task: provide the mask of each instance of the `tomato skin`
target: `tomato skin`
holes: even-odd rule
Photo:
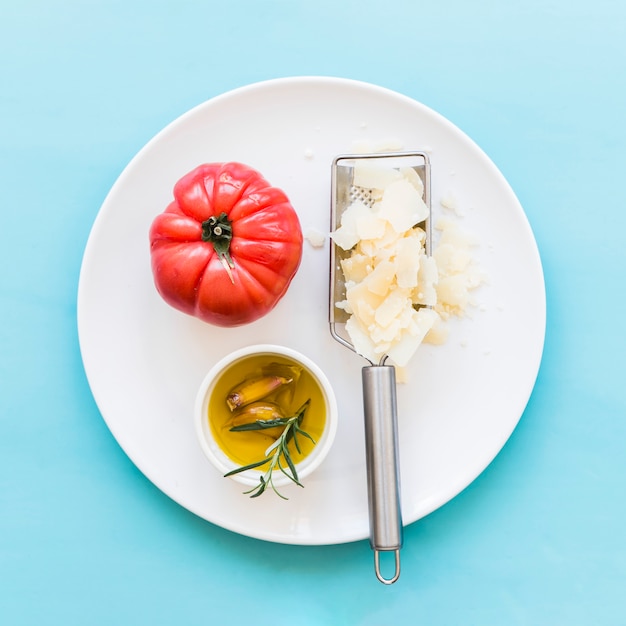
[[[174,199],[164,211],[154,219],[149,232],[152,271],[156,288],[164,300],[176,309],[215,325],[229,327],[250,323],[267,314],[285,294],[300,264],[303,238],[297,214],[283,191],[270,185],[258,171],[240,162],[202,164],[182,177],[174,186]],[[223,216],[232,228],[232,238],[227,246],[230,268],[210,241],[203,240],[207,219]]]

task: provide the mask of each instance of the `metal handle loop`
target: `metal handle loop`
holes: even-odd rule
[[[393,577],[389,578],[385,578],[382,574],[380,568],[380,555],[381,551],[377,550],[374,551],[375,568],[375,572],[377,577],[379,581],[386,585],[390,585],[396,582],[400,575],[400,549],[394,550],[395,560],[395,568]]]

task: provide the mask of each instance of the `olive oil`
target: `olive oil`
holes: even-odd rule
[[[321,437],[326,423],[326,404],[322,390],[316,380],[309,371],[298,363],[284,356],[272,354],[262,354],[245,357],[235,362],[221,374],[214,387],[209,401],[207,418],[214,438],[225,454],[236,463],[243,466],[262,460],[266,455],[266,451],[280,433],[277,429],[232,432],[233,413],[227,401],[232,390],[240,385],[243,381],[252,380],[262,375],[265,370],[275,364],[292,368],[299,368],[300,374],[293,382],[289,393],[281,394],[279,403],[285,417],[292,417],[306,401],[311,400],[300,426],[317,442]],[[292,440],[288,445],[292,460],[296,464],[304,459],[313,449],[314,443],[305,437],[298,437],[299,453]],[[256,468],[261,472],[266,469],[267,464]]]

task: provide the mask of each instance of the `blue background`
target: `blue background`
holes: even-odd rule
[[[353,625],[626,625],[626,424],[624,292],[626,210],[626,4],[621,0],[533,0],[508,2],[324,0],[209,1],[199,0],[19,1],[0,7],[1,354],[0,439],[0,623],[10,625],[198,624]],[[129,160],[155,133],[189,108],[227,90],[260,80],[293,75],[333,75],[373,82],[406,94],[441,112],[475,140],[505,174],[524,206],[538,242],[546,278],[548,318],[544,358],[532,398],[512,438],[484,474],[449,504],[406,529],[402,578],[388,588],[375,581],[368,542],[322,547],[274,545],[236,535],[197,518],[164,496],[133,465],[110,434],[91,396],[82,365],[76,329],[76,292],[81,259],[91,226],[106,194]]]

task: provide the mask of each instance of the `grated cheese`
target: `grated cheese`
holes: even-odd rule
[[[339,226],[331,235],[335,244],[351,254],[340,262],[346,288],[346,299],[335,304],[349,314],[346,329],[357,352],[375,364],[386,354],[406,377],[405,367],[422,343],[443,344],[448,340],[449,330],[445,322],[452,316],[463,316],[471,303],[470,292],[483,282],[484,277],[473,260],[472,248],[477,242],[451,218],[441,218],[436,225],[439,236],[439,242],[431,257],[425,251],[426,232],[420,227],[428,217],[428,209],[423,198],[424,190],[422,180],[413,168],[384,168],[377,164],[366,163],[355,167],[353,183],[369,193],[374,201],[372,207],[356,198],[344,212]],[[442,203],[459,215],[455,200],[448,196]]]

